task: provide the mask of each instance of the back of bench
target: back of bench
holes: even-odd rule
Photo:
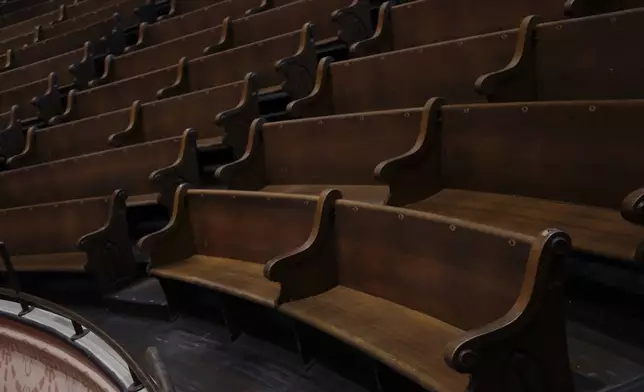
[[[619,209],[621,201],[628,193],[641,186],[644,169],[636,149],[643,137],[638,119],[644,105],[644,100],[631,101],[579,101],[443,106],[442,118],[441,176],[444,187],[527,196]]]
[[[523,17],[537,13],[544,21],[564,18],[564,0],[517,0],[513,1],[499,0],[486,1],[466,0],[421,0],[395,6],[391,10],[393,45],[393,49],[403,49],[438,42],[515,28]]]
[[[399,155],[409,150],[414,144],[418,135],[421,111],[417,109],[382,112],[365,113],[358,115],[346,115],[287,121],[264,124],[262,132],[264,151],[266,183],[272,185],[291,184],[374,185],[378,185],[373,174],[375,167],[381,162]]]
[[[0,30],[0,40],[4,41],[27,33],[33,32],[37,25],[45,25],[58,20],[60,13],[59,9],[51,12],[35,16],[30,19],[17,23],[9,25],[4,25],[2,20],[0,18],[0,25],[4,26]]]
[[[441,96],[451,103],[484,101],[484,97],[477,94],[473,84],[480,75],[503,66],[513,57],[517,29],[467,38],[356,59],[331,64],[331,76],[333,88],[333,104],[335,113],[345,113],[422,106],[431,96]]]
[[[196,147],[196,136],[187,132],[181,137],[173,138],[85,155],[0,173],[0,182],[3,192],[0,198],[0,208],[6,208],[88,197],[106,196],[116,189],[123,189],[131,196],[160,192],[150,177],[152,173],[173,164],[183,155],[194,154]]]
[[[536,46],[537,82],[537,96],[539,100],[596,99],[632,99],[641,98],[644,81],[640,71],[644,65],[644,56],[633,50],[638,44],[638,38],[644,31],[644,9],[634,9],[616,13],[542,24],[535,30],[538,42]]]
[[[2,91],[15,87],[29,83],[36,80],[46,78],[50,72],[55,72],[59,78],[59,83],[62,87],[72,82],[72,75],[67,71],[70,65],[79,61],[83,58],[84,49],[82,48],[36,62],[26,66],[8,70],[0,74],[0,91]]]
[[[309,236],[313,225],[316,208],[317,197],[311,196],[276,194],[260,192],[224,191],[192,189],[188,190],[185,201],[192,231],[196,253],[202,255],[236,259],[262,264],[277,256],[293,250],[303,244]]]
[[[338,268],[339,284],[401,305],[429,315],[464,330],[482,326],[503,316],[516,302],[523,283],[533,238],[445,217],[407,210],[341,200],[336,202],[334,229]]]
[[[29,255],[80,252],[78,245],[79,239],[83,236],[99,229],[108,222],[110,210],[110,197],[99,197],[89,199],[75,200],[24,207],[0,210],[0,237],[7,246],[12,255]]]

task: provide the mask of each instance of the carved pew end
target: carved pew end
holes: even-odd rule
[[[310,23],[306,23],[300,31],[300,41],[298,49],[295,55],[278,60],[275,64],[276,70],[284,77],[284,81],[281,86],[282,90],[289,94],[291,99],[297,99],[305,97],[312,91],[315,84],[315,75],[317,63],[317,56],[313,31],[314,26]]]
[[[234,44],[234,23],[231,17],[226,17],[222,23],[222,34],[219,41],[215,44],[207,47],[203,49],[203,54],[208,55],[216,53],[227,50],[232,48]]]
[[[157,91],[157,99],[162,99],[171,97],[183,94],[189,92],[189,62],[187,57],[182,57],[179,61],[177,68],[177,74],[175,82],[171,85],[163,88]]]
[[[379,7],[378,21],[376,30],[372,37],[353,43],[350,47],[350,52],[353,57],[361,57],[377,53],[392,51],[394,48],[394,39],[392,15],[392,7],[390,2],[385,2]]]
[[[10,111],[10,118],[7,127],[0,131],[0,156],[2,159],[6,159],[18,154],[25,148],[25,136],[19,116],[19,105],[13,105]]]

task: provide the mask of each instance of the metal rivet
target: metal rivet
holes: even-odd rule
[[[398,214],[398,218],[399,220],[403,220],[404,219],[404,215],[402,214]]]
[[[558,30],[561,30],[563,26],[560,24],[556,26],[557,31]]]
[[[459,46],[463,46],[464,42],[463,41],[459,41],[457,45]]]
[[[589,107],[589,111],[592,112],[596,111],[596,106],[594,105],[590,105]]]
[[[507,38],[507,34],[502,34],[501,37],[501,39],[506,39]]]
[[[308,201],[304,201],[304,204],[307,205],[308,205]]]
[[[508,244],[512,247],[514,247],[516,245],[516,241],[514,239],[510,239],[508,242]]]
[[[523,106],[521,110],[522,110],[523,113],[527,113],[529,109],[527,106]]]
[[[454,225],[449,225],[449,229],[450,231],[454,231],[456,230],[456,226]]]
[[[351,209],[355,212],[359,211],[358,210],[358,207],[356,206],[355,206]]]
[[[470,108],[464,108],[464,113],[469,113],[470,112]]]
[[[409,112],[405,112],[404,115],[404,117],[408,118],[409,116],[410,118],[410,113]]]
[[[359,115],[359,120],[362,121],[364,120],[364,116],[362,114],[360,117]]]
[[[322,125],[323,123],[322,119],[321,121],[320,119],[317,123],[318,125]]]

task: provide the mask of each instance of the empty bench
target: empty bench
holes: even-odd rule
[[[182,182],[200,183],[196,154],[196,131],[187,129],[182,136],[65,159],[28,167],[0,172],[0,182],[3,192],[0,198],[0,208],[7,208],[81,198],[104,196],[110,194],[116,189],[123,189],[131,196],[128,200],[129,205],[162,203],[170,206],[174,189]]]
[[[135,276],[135,263],[126,220],[126,194],[122,191],[116,191],[110,196],[75,200],[0,210],[0,238],[9,251],[14,270],[19,273],[40,272],[60,272],[76,274],[87,274],[102,292],[118,287]],[[0,271],[7,273],[4,265],[0,265]]]
[[[248,80],[167,99],[142,104],[137,100],[128,108],[106,113],[80,120],[41,129],[32,128],[27,133],[21,149],[5,162],[11,168],[24,167],[133,144],[180,136],[185,128],[193,128],[197,130],[203,142],[220,143],[226,131],[246,133],[252,120],[259,116],[256,100],[252,95],[254,91]],[[217,120],[217,113],[235,109],[240,102],[241,115],[245,117],[247,121],[237,120],[226,129],[226,124],[220,124]]]
[[[519,94],[524,101],[544,100],[593,99],[630,99],[642,97],[642,91],[644,80],[640,75],[644,57],[634,54],[632,48],[637,45],[637,38],[644,30],[644,8],[636,9],[557,22],[544,23],[532,26],[530,34],[531,39],[525,42],[517,42],[516,51],[511,62],[495,71],[482,76],[477,82],[477,90],[490,101],[513,101]]]
[[[508,62],[512,57],[515,39],[523,37],[530,26],[534,23],[533,19],[525,19],[520,28],[396,51],[378,55],[333,63],[329,57],[320,60],[317,71],[315,87],[308,96],[289,103],[287,110],[294,118],[422,106],[430,97],[440,95],[453,102],[478,102],[485,101],[485,97],[476,93],[475,84],[478,77]]]
[[[394,6],[388,1],[380,6],[377,25],[374,35],[368,39],[353,44],[350,49],[353,56],[364,56],[377,53],[414,47],[439,42],[510,29],[516,27],[517,21],[529,15],[538,14],[545,20],[555,20],[564,18],[564,0],[520,0],[516,1],[496,0],[482,2],[474,0],[418,0]]]
[[[307,240],[313,226],[317,209],[321,207],[318,196],[283,195],[259,192],[225,191],[198,189],[190,189],[184,185],[177,189],[170,223],[160,231],[151,234],[139,240],[139,247],[150,254],[150,274],[160,280],[172,304],[176,306],[178,301],[169,287],[176,281],[200,286],[244,298],[271,307],[278,301],[279,285],[264,278],[262,274],[264,264],[273,258],[294,250]]]
[[[373,173],[378,164],[402,154],[413,147],[422,128],[419,124],[430,115],[431,106],[424,110],[408,109],[313,118],[267,123],[262,119],[255,120],[251,128],[247,150],[241,159],[221,167],[216,173],[217,179],[231,189],[258,190],[266,192],[303,194],[315,195],[327,188],[340,189],[347,199],[360,200],[378,204],[386,203],[390,188],[376,180]]]
[[[318,215],[310,238],[298,249],[269,261],[264,268],[265,277],[280,284],[278,310],[342,341],[432,391],[461,392],[474,385],[482,391],[519,390],[527,382],[534,391],[572,391],[573,387],[566,342],[563,286],[563,262],[571,243],[566,233],[554,229],[547,229],[528,235],[505,231],[448,217],[337,199],[339,194],[332,195],[322,209],[318,208]],[[516,380],[516,371],[537,368],[538,372],[527,372]]]
[[[624,261],[641,260],[643,255],[644,228],[626,221],[620,214],[621,204],[628,194],[642,186],[643,166],[636,151],[641,134],[637,119],[644,105],[644,101],[591,101],[545,102],[469,105],[446,105],[434,111],[433,119],[413,149],[378,166],[375,176],[390,187],[389,205],[403,205],[412,209],[448,215],[521,233],[528,234],[543,227],[556,226],[570,234],[578,251]]]

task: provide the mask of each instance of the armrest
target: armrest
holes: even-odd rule
[[[300,31],[300,40],[297,52],[293,55],[279,60],[275,63],[276,70],[283,76],[284,80],[281,87],[284,92],[288,93],[291,99],[297,99],[305,97],[312,91],[315,85],[315,76],[317,64],[317,55],[315,47],[315,40],[313,34],[313,24],[307,22]]]
[[[108,144],[114,147],[118,147],[143,141],[144,137],[142,126],[142,110],[140,101],[138,100],[133,102],[130,111],[130,118],[129,123],[126,129],[112,134],[108,138]]]
[[[218,113],[215,118],[215,123],[224,130],[223,144],[231,147],[235,158],[242,156],[248,144],[248,139],[249,129],[254,120],[260,117],[258,98],[259,98],[259,84],[257,75],[254,73],[247,73],[244,79],[244,83],[240,100],[236,107]]]
[[[75,89],[68,91],[67,106],[62,114],[54,116],[48,121],[48,125],[56,125],[71,120],[76,114],[77,108],[76,101],[79,91]]]
[[[325,57],[318,62],[316,74],[316,81],[312,91],[308,96],[290,102],[287,106],[287,111],[291,117],[295,118],[320,116],[333,114],[333,94],[332,77],[330,67],[333,60],[331,57]]]
[[[6,158],[14,156],[23,152],[28,148],[18,113],[19,109],[19,105],[13,105],[10,111],[8,126],[0,132],[0,156]]]
[[[170,207],[172,204],[173,196],[177,187],[182,183],[199,184],[200,180],[199,164],[197,158],[197,132],[193,129],[186,129],[183,134],[177,160],[172,165],[156,170],[150,175],[150,179],[153,183],[155,188],[159,190],[160,196],[159,200],[161,204]]]
[[[226,164],[218,168],[215,173],[216,179],[227,186],[232,189],[253,190],[260,189],[265,186],[265,175],[262,130],[266,120],[260,117],[254,120],[251,125],[246,149],[242,157],[232,163]]]
[[[245,15],[248,16],[265,11],[274,7],[274,0],[262,0],[262,2],[259,6],[251,8],[247,10],[246,9]]]
[[[59,87],[57,73],[51,72],[48,76],[47,87],[45,92],[42,96],[32,97],[31,103],[36,107],[38,118],[46,122],[53,117],[62,113],[63,109]]]
[[[372,54],[385,52],[394,50],[394,40],[391,4],[388,0],[380,6],[379,10],[377,27],[375,33],[369,38],[356,42],[350,46],[350,52],[353,57],[360,57],[367,56]]]
[[[115,63],[116,60],[113,54],[109,54],[104,57],[103,63],[104,65],[103,72],[97,79],[93,79],[88,82],[88,86],[91,88],[106,84],[111,82],[115,79],[113,78]]]
[[[274,258],[265,264],[264,271],[264,276],[271,281],[280,283],[280,294],[278,300],[278,304],[311,296],[325,291],[338,284],[337,263],[334,257],[333,217],[335,202],[342,197],[341,192],[335,189],[329,189],[322,192],[318,199],[312,230],[307,241],[294,251]]]
[[[15,58],[15,54],[13,50],[8,48],[5,54],[5,63],[3,68],[4,70],[8,70],[14,67],[16,62]]]
[[[145,21],[139,24],[139,25],[137,37],[137,42],[133,45],[127,46],[125,49],[125,53],[130,53],[140,49],[144,47],[145,45],[145,38],[148,25]]]
[[[389,159],[378,164],[374,171],[374,175],[377,181],[387,184],[390,189],[387,205],[403,206],[430,196],[440,184],[439,180],[440,154],[440,126],[441,109],[444,103],[443,98],[432,98],[424,105],[419,133],[415,144],[409,151],[399,156]]]
[[[97,73],[94,62],[94,49],[93,44],[89,41],[85,41],[83,48],[83,54],[82,58],[78,63],[72,64],[68,67],[69,72],[74,76],[74,87],[79,88],[87,86],[92,87],[92,82],[97,78]]]
[[[536,27],[539,22],[539,16],[533,15],[523,19],[520,27],[515,50],[513,57],[508,65],[503,69],[485,74],[479,77],[475,83],[475,88],[478,94],[486,96],[489,102],[505,101],[522,99],[527,100],[536,100],[536,91],[533,83],[529,83],[534,77],[535,42],[534,38]]]
[[[177,75],[174,83],[171,85],[158,90],[156,96],[157,94],[157,99],[163,99],[175,96],[189,92],[189,62],[187,57],[183,57],[178,61],[177,71]]]
[[[621,204],[621,214],[624,219],[632,223],[639,225],[644,225],[644,188],[640,188],[629,193],[623,200]]]
[[[221,36],[219,40],[216,44],[208,46],[203,49],[203,54],[208,55],[216,53],[230,49],[234,46],[234,23],[232,17],[226,17],[223,21],[221,25],[222,32]]]
[[[356,42],[367,39],[372,36],[374,32],[371,21],[370,12],[371,5],[369,0],[355,0],[349,6],[333,11],[331,15],[332,20],[339,26],[338,34],[338,38],[349,46]]]
[[[0,135],[0,148],[3,156],[7,156],[9,157],[6,162],[7,167],[14,169],[28,165],[31,159],[31,157],[35,152],[35,145],[36,141],[37,127],[33,126],[28,129],[26,136],[23,136],[22,130],[21,128],[7,133],[9,128],[5,129]],[[23,150],[15,155],[10,155],[8,150],[19,147],[18,146],[23,145]]]
[[[187,193],[190,188],[190,184],[182,184],[175,190],[172,208],[172,215],[168,224],[159,231],[146,235],[138,241],[137,246],[150,255],[150,268],[156,267],[186,258],[194,253],[194,245],[192,241],[192,231],[190,225],[186,202],[186,197]]]
[[[563,291],[564,259],[571,249],[570,236],[556,229],[549,229],[543,231],[533,243],[519,295],[513,307],[501,318],[487,325],[467,332],[457,340],[449,343],[445,350],[445,359],[448,365],[460,373],[476,373],[477,368],[488,366],[493,362],[504,363],[517,353],[512,348],[525,351],[535,350],[531,353],[521,352],[541,359],[565,362],[565,370],[569,372],[565,338],[565,322],[563,309],[564,299]],[[549,340],[557,344],[541,344]],[[553,363],[544,366],[555,366]],[[566,390],[556,388],[552,390]],[[553,355],[555,351],[558,356]]]

